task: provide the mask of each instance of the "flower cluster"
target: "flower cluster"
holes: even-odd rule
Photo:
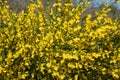
[[[28,7],[26,12],[22,11],[18,14],[9,10],[9,6],[4,4],[0,6],[0,79],[5,80],[21,80],[19,79],[32,80],[32,79],[39,80],[43,79],[48,80],[89,80],[108,80],[106,79],[115,80],[120,79],[120,27],[119,20],[113,20],[107,17],[107,13],[111,9],[105,8],[100,12],[96,12],[96,18],[92,19],[91,13],[84,18],[81,17],[82,14],[88,6],[90,2],[85,2],[79,3],[75,8],[70,0],[63,3],[62,4],[61,0],[57,0],[57,2],[53,4],[52,8],[50,10],[49,14],[45,13],[47,12],[44,8],[40,0],[37,0],[37,3],[32,3]],[[0,5],[3,2],[0,0]]]

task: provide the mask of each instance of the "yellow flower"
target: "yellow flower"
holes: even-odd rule
[[[21,79],[27,79],[25,78],[29,75],[25,73],[21,75]]]
[[[103,18],[103,16],[98,16],[97,18],[98,22],[102,22],[101,21]]]
[[[79,68],[81,69],[83,66],[80,64],[78,64]]]
[[[32,72],[31,77],[34,78],[34,73],[33,74]]]
[[[86,20],[86,21],[91,19],[92,18],[91,14],[88,14]]]
[[[78,75],[75,75],[74,78],[76,80],[78,80]]]
[[[79,31],[81,28],[81,26],[78,26],[74,28],[74,32]]]
[[[70,80],[74,80],[71,78],[67,79]]]
[[[54,2],[53,7],[59,6],[62,6],[61,2],[57,3],[55,3]]]
[[[51,73],[52,72],[50,68],[48,71],[48,73]]]
[[[93,57],[97,58],[101,56],[99,53],[92,53]]]
[[[72,58],[76,60],[80,60],[79,59],[77,55],[73,55]]]
[[[59,76],[59,72],[55,72],[55,70],[52,74],[52,76]]]
[[[59,26],[62,22],[62,19],[58,17],[57,19],[57,23]]]
[[[25,66],[29,66],[29,62],[25,62]]]
[[[66,8],[65,7],[64,14],[66,14],[70,11],[68,10],[70,9]]]
[[[70,20],[69,21],[70,26],[71,25],[75,23],[75,21],[76,20],[72,19]]]
[[[102,70],[102,74],[105,74],[106,72],[106,68],[103,68]]]
[[[73,4],[71,3],[65,3],[67,4],[63,4],[67,7],[73,6]]]
[[[46,65],[49,69],[51,67],[51,63],[47,63]]]
[[[72,59],[72,55],[70,54],[63,54],[63,59]]]
[[[44,68],[45,70],[44,65],[45,64],[41,64],[40,66],[40,70],[42,73],[43,75],[44,73]]]
[[[80,39],[81,38],[75,38],[74,37],[73,42],[78,43],[79,43]]]
[[[40,57],[43,57],[44,53],[42,52],[40,52]]]
[[[56,71],[60,68],[58,66],[54,66],[54,70]]]
[[[57,8],[57,9],[60,13],[62,11],[61,8]]]
[[[2,60],[2,56],[0,54],[0,63]]]
[[[60,57],[60,54],[58,53],[55,54],[56,57]]]
[[[115,64],[117,62],[116,59],[114,59],[110,61],[110,63],[114,63]]]
[[[51,7],[50,11],[50,15],[53,15],[54,13],[53,9]]]
[[[12,52],[10,51],[8,51],[7,59],[8,57],[9,59],[13,57]]]
[[[60,62],[62,64],[65,62],[63,58]]]
[[[66,75],[59,75],[60,80],[64,80],[65,76]]]
[[[0,74],[1,74],[3,70],[2,66],[0,66]]]
[[[113,72],[112,71],[112,76],[117,79],[119,79],[119,75],[117,73]]]
[[[21,53],[14,53],[13,56],[14,58],[18,58],[19,57]]]
[[[68,63],[68,67],[72,69],[76,68],[75,67],[75,65],[71,63]]]

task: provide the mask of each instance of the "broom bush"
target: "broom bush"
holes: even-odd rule
[[[9,6],[6,4],[7,0],[0,0],[0,79],[3,80],[119,80],[120,78],[120,26],[119,19],[113,20],[107,17],[107,14],[110,10],[110,8],[104,7],[102,11],[96,12],[96,16],[93,20],[91,14],[87,14],[84,18],[81,17],[82,13],[89,7],[90,2],[81,2],[75,7],[73,7],[72,0],[65,0],[64,3],[59,0],[56,1],[49,10],[49,13],[47,13],[43,6],[41,1],[39,0],[35,3],[31,1],[30,5],[28,6],[27,11],[22,11],[18,14],[9,10]]]

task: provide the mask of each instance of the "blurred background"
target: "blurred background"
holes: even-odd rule
[[[107,2],[108,4],[107,3],[108,6],[113,5],[111,6],[112,10],[108,13],[108,17],[110,17],[114,19],[119,18],[120,18],[120,4],[113,3],[116,1],[114,0],[91,0],[91,3],[89,7],[84,13],[82,16],[84,16],[89,13],[93,15],[94,17],[94,12],[102,9],[103,5],[103,2]],[[18,13],[22,10],[26,10],[26,9],[30,2],[30,0],[8,0],[8,3],[7,3],[10,7],[10,9]],[[51,5],[56,1],[54,0],[41,0],[45,8],[50,5]],[[80,0],[73,0],[74,5],[77,5],[78,4]],[[51,3],[48,5],[47,2]],[[88,0],[83,0],[86,1]],[[35,1],[37,0],[33,0]]]

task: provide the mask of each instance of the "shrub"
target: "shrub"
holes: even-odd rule
[[[81,18],[81,15],[88,6],[90,2],[81,2],[74,8],[71,0],[66,1],[63,5],[60,0],[57,0],[50,9],[49,17],[50,18],[46,17],[46,12],[43,7],[41,2],[38,0],[36,4],[32,3],[28,6],[27,12],[22,11],[18,14],[15,13],[9,10],[9,6],[5,5],[5,3],[1,0],[0,3],[0,20],[1,18],[0,25],[0,79],[6,80],[8,79],[17,80],[21,79],[32,80],[39,80],[43,79],[48,80],[84,80],[102,80],[106,79],[115,80],[120,79],[120,39],[119,20],[113,20],[105,15],[111,10],[108,8],[103,8],[101,12],[96,12],[96,18],[92,19],[90,18],[92,17],[89,13],[85,18]],[[36,8],[38,12],[35,13]]]

